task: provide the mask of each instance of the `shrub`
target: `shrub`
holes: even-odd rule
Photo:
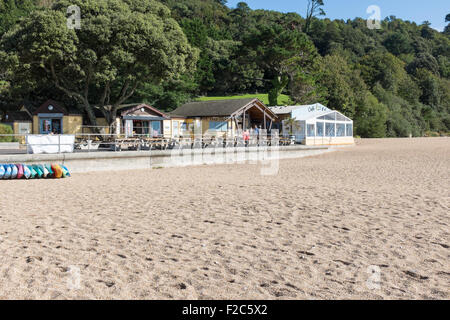
[[[7,135],[11,135],[13,134],[13,130],[11,126],[10,125],[0,124],[0,135],[7,134]],[[0,136],[0,142],[12,142],[14,141],[14,137],[12,136]]]

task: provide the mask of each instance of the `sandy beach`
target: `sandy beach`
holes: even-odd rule
[[[66,180],[0,181],[1,198],[0,203],[0,299],[450,299],[450,138],[445,138],[359,140],[357,145],[319,156],[299,159],[281,160],[279,174],[271,176],[260,176],[260,167],[254,164],[205,166],[105,173],[77,174]]]

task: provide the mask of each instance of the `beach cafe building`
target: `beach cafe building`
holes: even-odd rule
[[[121,109],[121,118],[116,120],[121,121],[124,129],[125,136],[142,135],[156,137],[164,136],[168,134],[167,129],[170,125],[170,117],[157,109],[146,104],[141,104]],[[165,126],[167,130],[164,130]]]
[[[318,103],[312,105],[272,107],[271,109],[276,115],[280,117],[280,129],[283,136],[295,136],[295,142],[306,145],[339,145],[354,144],[353,129],[353,121],[341,113],[337,111],[332,110]]]
[[[257,127],[270,131],[277,118],[273,111],[266,106],[258,99],[229,99],[227,100],[220,100],[193,102],[185,104],[170,113],[172,120],[171,137],[176,138],[182,136],[186,137],[198,133],[204,135],[207,133],[216,136],[234,136],[240,131],[245,131]]]

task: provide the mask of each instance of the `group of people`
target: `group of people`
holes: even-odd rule
[[[259,137],[261,130],[261,126],[259,125],[253,125],[252,129],[248,130],[245,130],[243,133],[243,140],[247,143],[250,141],[250,137],[251,135],[256,136],[259,141]]]

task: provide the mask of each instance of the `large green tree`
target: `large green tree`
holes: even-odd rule
[[[272,24],[261,26],[260,29],[256,30],[243,41],[244,45],[243,50],[244,56],[247,60],[254,61],[265,71],[265,78],[271,81],[271,88],[269,92],[269,100],[271,105],[277,105],[279,96],[292,80],[296,78],[301,73],[306,73],[315,65],[314,61],[318,56],[317,50],[305,34],[296,29],[292,30],[287,29],[277,24]]]
[[[110,125],[115,120],[119,106],[132,97],[138,87],[145,83],[159,84],[162,80],[174,79],[194,68],[197,54],[188,43],[186,37],[176,21],[171,18],[170,10],[159,2],[151,0],[59,0],[50,9],[35,11],[2,38],[0,45],[0,59],[9,67],[8,78],[15,83],[19,82],[32,88],[42,81],[51,81],[55,87],[78,102],[87,114],[92,125],[97,125],[94,109],[100,109]],[[67,8],[72,5],[77,5],[81,10],[81,29],[69,29],[67,23],[68,19]]]

